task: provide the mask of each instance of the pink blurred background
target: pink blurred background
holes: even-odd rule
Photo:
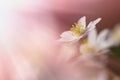
[[[33,68],[39,70],[41,77],[40,75],[41,80],[59,80],[78,80],[81,78],[82,80],[88,80],[90,78],[89,77],[98,76],[98,74],[104,72],[104,68],[100,65],[95,62],[88,59],[83,60],[85,59],[75,61],[74,65],[67,61],[66,58],[71,57],[67,51],[66,54],[62,54],[65,57],[58,56],[61,55],[60,51],[60,44],[55,41],[59,38],[59,35],[64,31],[69,29],[73,23],[77,21],[80,17],[85,16],[87,16],[87,22],[95,19],[101,16],[102,20],[98,25],[99,30],[104,28],[105,27],[112,27],[116,24],[120,22],[120,1],[118,0],[111,0],[107,1],[103,0],[14,0],[1,0],[0,3],[1,7],[0,8],[1,14],[0,12],[0,17],[2,17],[0,20],[0,33],[1,31],[0,37],[1,43],[4,48],[2,52],[3,53],[2,55],[6,57],[11,57],[9,56],[4,55],[4,53],[14,53],[13,55],[14,57],[22,55],[27,60],[31,63]],[[9,68],[8,66],[14,64],[13,63],[9,58],[4,58],[6,59],[2,59],[1,58],[3,66],[7,66],[8,67],[5,67],[9,72],[6,71],[7,75],[11,74],[10,70],[14,68]],[[14,59],[18,61],[17,63],[23,63],[19,61],[23,58],[17,58],[19,59]],[[89,66],[85,63],[90,63]],[[11,64],[7,64],[7,61],[10,63]],[[17,65],[16,63],[12,66]],[[86,74],[89,78],[87,79]],[[25,66],[23,65],[21,64],[21,66]],[[26,70],[26,68],[22,71]],[[3,71],[4,73],[4,69],[2,69]],[[104,79],[100,79],[98,80],[102,80]],[[10,79],[5,79],[8,80]]]
[[[37,19],[35,20],[39,19],[39,22],[43,21],[48,22],[49,22],[48,20],[52,21],[51,20],[51,19],[47,17],[49,16],[56,21],[59,26],[56,26],[58,29],[59,30],[66,28],[68,29],[71,25],[72,24],[77,21],[80,17],[85,16],[87,16],[88,20],[89,21],[96,18],[101,17],[102,17],[103,20],[102,21],[99,25],[100,30],[103,27],[112,27],[117,23],[119,23],[120,19],[120,15],[119,17],[120,11],[120,5],[119,7],[120,1],[118,0],[111,0],[107,1],[101,0],[33,0],[35,1],[29,0],[17,0],[14,6],[12,7],[19,11],[22,10],[23,13],[30,17],[31,16],[32,16]],[[17,4],[17,7],[13,7],[16,6]]]

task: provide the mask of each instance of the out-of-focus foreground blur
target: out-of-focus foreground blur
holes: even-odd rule
[[[107,1],[103,0],[0,0],[0,55],[0,80],[107,80],[108,76],[106,76],[106,72],[103,66],[99,64],[93,60],[89,59],[82,59],[72,58],[80,55],[74,50],[76,49],[74,46],[69,48],[63,48],[65,49],[65,53],[61,53],[61,43],[57,42],[57,40],[59,36],[64,30],[68,30],[74,22],[76,22],[79,18],[83,16],[87,16],[87,22],[97,18],[101,16],[102,20],[97,26],[98,30],[100,30],[104,28],[111,28],[116,24],[120,22],[120,0],[111,0]]]

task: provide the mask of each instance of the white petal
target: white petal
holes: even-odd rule
[[[63,38],[64,37],[61,38],[57,41],[64,42],[74,42],[78,41],[78,39],[74,37],[69,37]]]
[[[104,42],[100,44],[99,47],[101,51],[104,51],[106,48],[106,50],[111,46],[108,42]]]
[[[60,36],[60,37],[64,37],[64,38],[68,37],[72,37],[73,36],[71,31],[67,31],[63,32]]]
[[[64,42],[69,42],[75,39],[71,38],[72,39],[65,38],[61,38],[57,41]]]
[[[73,41],[77,39],[77,38],[73,36],[71,31],[67,31],[63,32],[60,36],[62,37],[57,41],[66,42]]]
[[[106,40],[102,42],[100,46],[102,50],[105,49],[107,49],[114,45],[114,42],[111,40]]]
[[[88,40],[89,44],[94,45],[96,44],[97,33],[96,29],[91,30],[93,31],[89,31],[88,36]]]
[[[99,23],[101,20],[101,18],[99,18],[95,20],[90,22],[87,27],[88,28],[88,32],[89,31],[95,28],[97,23]]]
[[[102,31],[101,31],[99,35],[98,36],[97,40],[97,44],[99,44],[104,41],[105,41],[105,40],[108,35],[109,31],[110,30],[106,29]]]
[[[88,25],[87,27],[87,31],[90,31],[92,26],[92,22],[93,24],[92,20]]]
[[[86,16],[83,16],[83,17],[79,19],[78,23],[82,24],[85,29],[86,27]]]

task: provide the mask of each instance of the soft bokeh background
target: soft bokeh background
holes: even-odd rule
[[[100,65],[95,62],[90,60],[91,59],[85,59],[80,60],[76,59],[71,62],[68,61],[72,54],[72,56],[77,52],[74,52],[74,47],[72,53],[69,54],[69,50],[64,53],[60,53],[60,46],[61,44],[56,41],[59,37],[60,34],[64,31],[70,28],[71,25],[75,22],[81,17],[83,16],[87,16],[87,22],[88,22],[102,16],[102,20],[98,25],[99,30],[104,28],[105,27],[112,27],[116,24],[120,22],[120,1],[118,0],[111,0],[107,1],[103,0],[0,0],[0,32],[1,48],[3,48],[1,54],[2,55],[8,58],[1,59],[1,64],[4,67],[0,70],[2,70],[5,75],[4,77],[12,75],[12,73],[14,77],[15,73],[14,75],[11,71],[12,68],[14,71],[14,68],[8,66],[13,64],[13,61],[8,59],[10,56],[3,55],[6,53],[9,54],[13,53],[13,58],[19,63],[14,65],[19,66],[26,66],[24,65],[17,65],[20,63],[24,63],[24,61],[20,62],[22,58],[15,59],[14,57],[23,55],[27,61],[29,61],[35,71],[36,69],[39,74],[39,76],[40,80],[80,80],[78,79],[85,80],[92,79],[95,77],[103,76],[99,79],[97,80],[102,80],[106,77],[104,72],[104,68]],[[6,80],[14,80],[9,78],[8,79],[3,78]],[[7,63],[9,62],[11,64],[5,64],[3,65],[3,63]],[[31,80],[27,78],[26,78],[22,80]],[[23,73],[25,69],[27,68],[23,68]],[[89,65],[87,64],[85,63],[89,63]],[[6,69],[5,74],[4,72]],[[23,77],[25,77],[24,74]]]

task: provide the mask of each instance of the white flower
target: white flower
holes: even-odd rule
[[[58,41],[67,42],[78,41],[79,40],[84,36],[90,31],[96,27],[96,24],[100,22],[101,18],[95,19],[97,20],[91,21],[88,25],[87,27],[86,24],[86,17],[84,16],[81,18],[80,18],[78,22],[71,26],[73,27],[68,31],[63,32],[60,36],[61,36],[60,40]]]
[[[115,45],[119,45],[120,43],[120,24],[117,24],[111,33],[109,37],[109,40],[113,46]]]
[[[88,33],[88,36],[87,41],[88,42],[81,44],[80,49],[80,53],[83,54],[87,54],[91,53],[89,54],[94,53],[102,53],[108,49],[111,45],[109,44],[110,42],[106,39],[108,35],[109,31],[110,30],[106,29],[100,32],[100,33],[97,37],[97,33],[96,29],[93,30]]]

